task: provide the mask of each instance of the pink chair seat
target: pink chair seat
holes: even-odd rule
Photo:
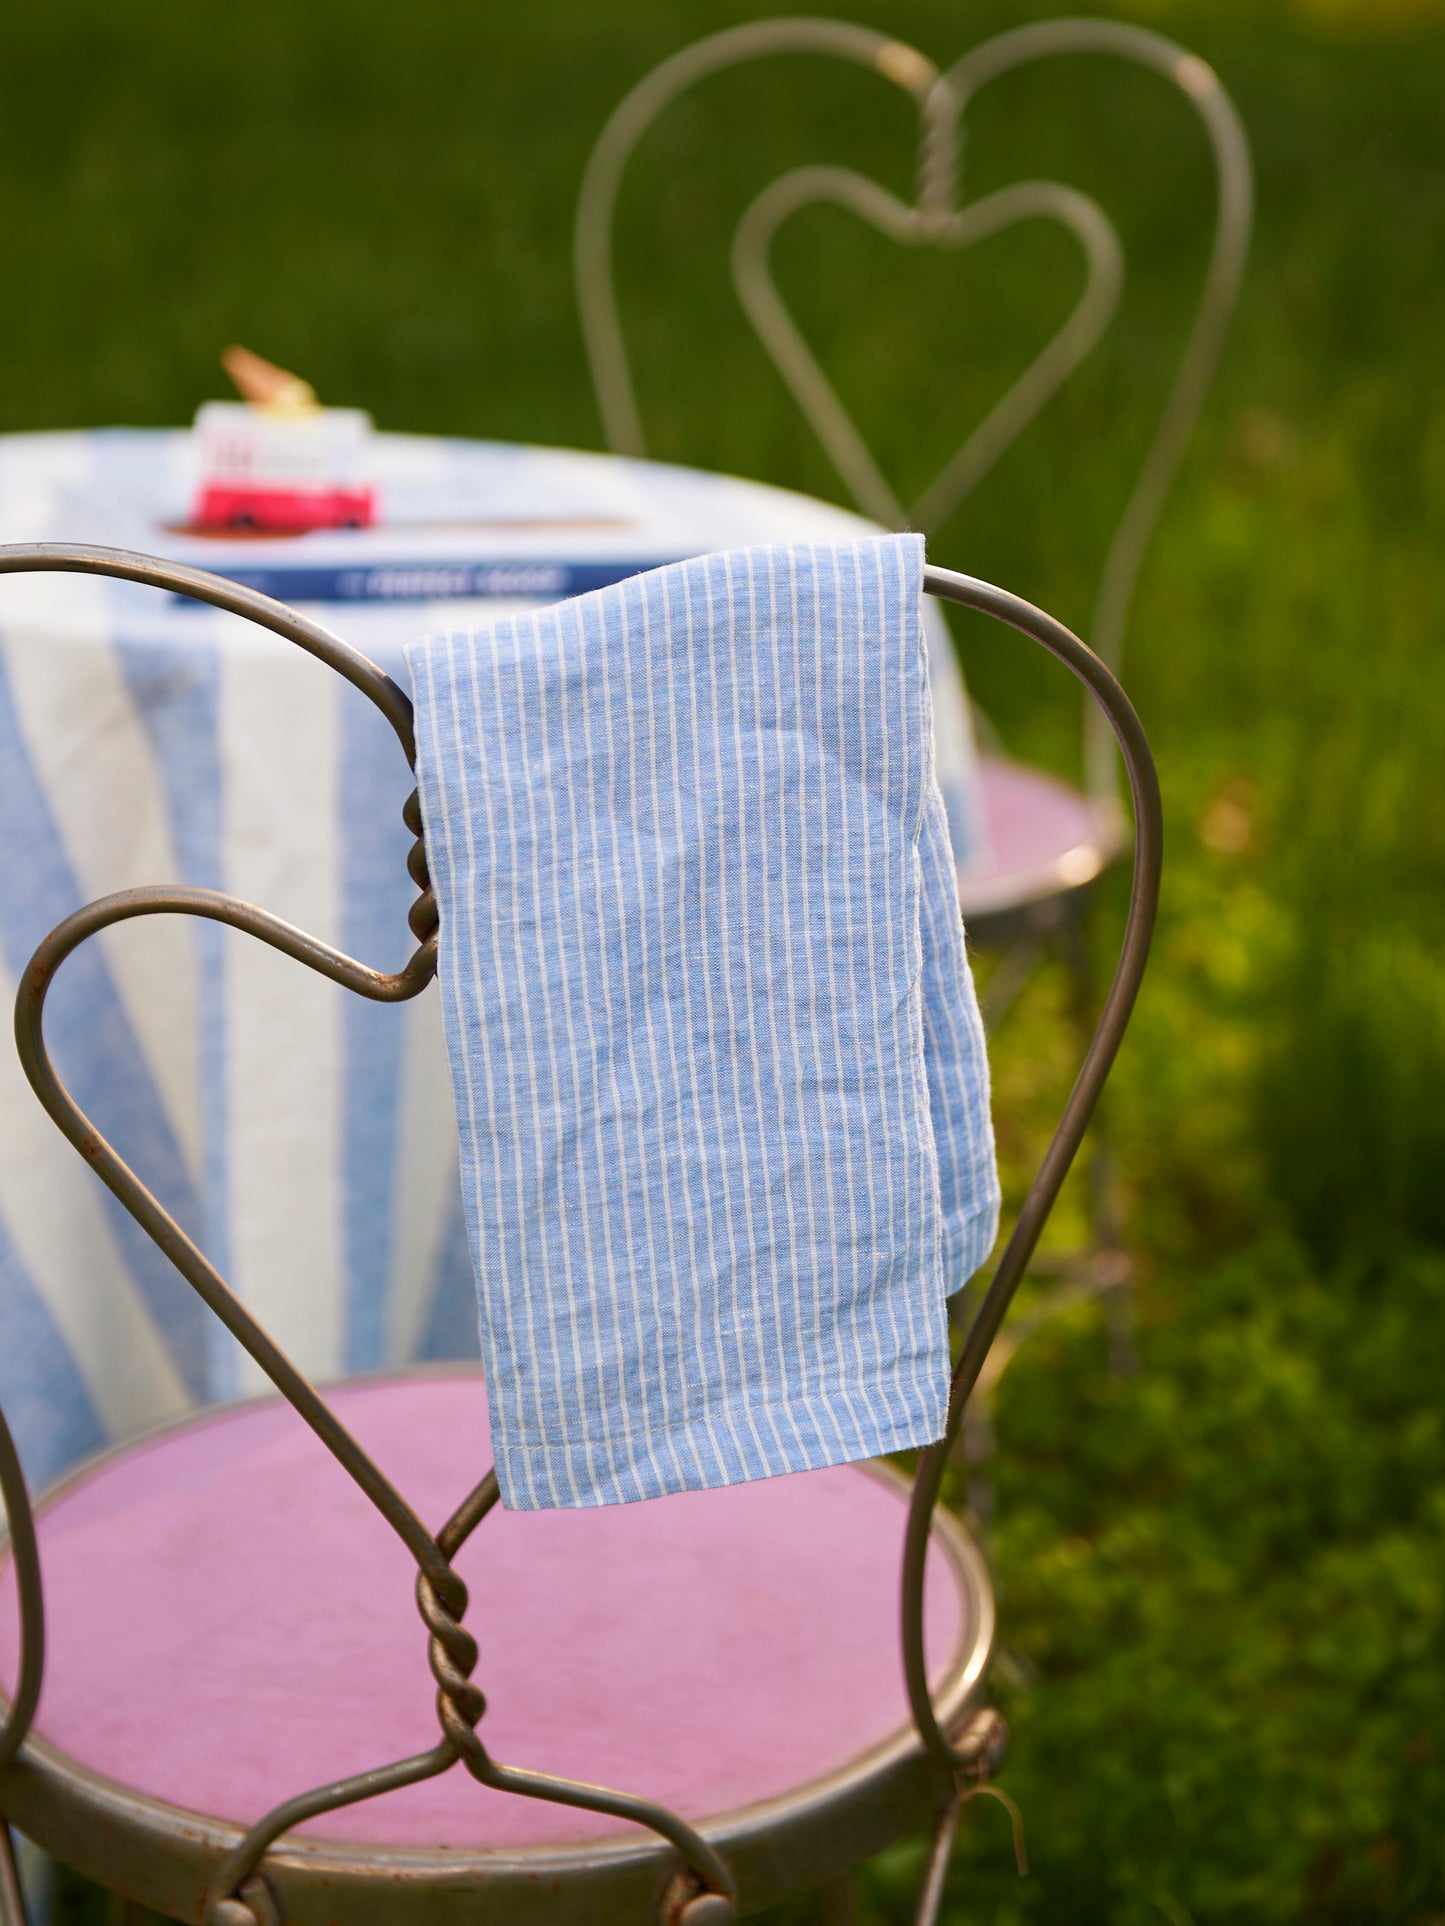
[[[161,1803],[246,1826],[289,1795],[427,1749],[439,1737],[409,1554],[287,1404],[270,1399],[203,1416],[85,1468],[42,1503],[39,1525],[48,1605],[48,1655],[36,1734],[88,1773]],[[459,1556],[488,1707],[480,1728],[494,1756],[514,1764],[642,1793],[696,1821],[772,1799],[838,1770],[906,1725],[896,1625],[904,1498],[898,1485],[858,1466],[600,1511],[490,1515]],[[490,1461],[482,1382],[458,1371],[352,1384],[329,1401],[425,1520],[437,1527]],[[614,1819],[482,1789],[460,1770],[316,1819],[300,1831],[317,1839],[375,1846],[477,1849],[556,1846],[637,1831]],[[927,1605],[929,1658],[941,1678],[979,1638],[957,1554],[934,1542]],[[18,1644],[13,1585],[0,1572],[0,1679],[13,1688]]]
[[[980,758],[980,784],[987,835],[985,856],[980,864],[959,874],[959,893],[964,917],[996,914],[1074,889],[1094,879],[1115,852],[1119,843],[1090,799],[1066,784],[1033,768],[996,757]]]

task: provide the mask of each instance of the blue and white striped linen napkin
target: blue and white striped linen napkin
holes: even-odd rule
[[[927,659],[920,621],[922,538],[901,537],[711,554],[474,631],[427,637],[409,648],[428,859],[440,910],[439,968],[501,1494],[509,1509],[602,1505],[850,1461],[934,1440],[944,1428],[949,1370],[945,1301],[990,1250],[999,1207],[984,1042],[963,943],[946,818],[934,775]]]

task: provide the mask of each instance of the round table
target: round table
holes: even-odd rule
[[[457,1178],[456,1129],[435,995],[397,1009],[364,1004],[251,940],[180,916],[143,919],[106,932],[65,965],[51,999],[51,1050],[76,1097],[302,1368],[324,1380],[414,1359],[475,1354],[475,1306]],[[388,726],[359,694],[298,649],[251,625],[182,599],[96,578],[30,575],[0,582],[0,989],[7,997],[39,938],[80,903],[125,886],[182,882],[235,892],[386,970],[410,953],[402,802],[412,783]],[[189,433],[114,430],[0,438],[0,541],[86,540],[199,562],[302,606],[406,683],[401,646],[427,629],[459,627],[701,552],[778,541],[852,539],[872,526],[834,506],[735,478],[569,451],[385,435],[376,438],[379,526],[279,539],[202,540],[183,531],[196,477]],[[9,1047],[0,1054],[0,1394],[33,1480],[46,1480],[84,1452],[206,1400],[258,1388],[257,1370],[70,1149],[38,1106]],[[938,765],[959,855],[968,855],[974,771],[966,705],[947,632],[928,607]]]

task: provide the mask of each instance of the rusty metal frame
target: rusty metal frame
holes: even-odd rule
[[[1126,770],[1134,816],[1132,887],[1121,952],[1110,989],[1057,1130],[1016,1220],[1015,1227],[967,1333],[952,1380],[946,1434],[923,1454],[916,1477],[905,1547],[902,1587],[902,1618],[905,1674],[914,1719],[928,1749],[939,1762],[964,1770],[974,1762],[961,1756],[934,1715],[928,1691],[923,1634],[923,1583],[928,1527],[940,1493],[944,1471],[969,1398],[1084,1135],[1125,1033],[1144,973],[1157,910],[1162,862],[1163,821],[1157,774],[1142,724],[1111,670],[1063,625],[1015,596],[971,579],[929,566],[924,586],[946,600],[996,618],[1031,638],[1073,671],[1108,719]]]
[[[1140,722],[1112,673],[1062,625],[1017,597],[969,577],[928,565],[925,591],[998,620],[1037,642],[1069,668],[1104,710],[1122,752],[1135,804],[1134,882],[1121,957],[1112,988],[1065,1113],[970,1331],[953,1379],[946,1436],[923,1454],[910,1502],[902,1567],[901,1642],[913,1733],[796,1796],[709,1824],[708,1838],[656,1802],[507,1765],[493,1759],[476,1730],[486,1702],[472,1678],[479,1650],[463,1624],[468,1591],[450,1562],[497,1502],[496,1474],[490,1471],[434,1535],[68,1094],[46,1054],[42,1017],[48,988],[65,957],[97,931],[137,916],[175,912],[216,920],[253,936],[363,997],[392,1003],[416,996],[436,975],[436,918],[415,788],[402,811],[415,838],[406,865],[420,893],[407,918],[417,947],[400,972],[378,972],[252,904],[220,893],[184,887],[128,890],[96,901],[64,920],[39,946],[18,985],[16,1043],[29,1080],[53,1121],[216,1314],[390,1524],[418,1564],[417,1605],[426,1629],[441,1737],[430,1750],[292,1798],[228,1844],[199,1913],[206,1926],[270,1926],[282,1916],[263,1867],[318,1860],[309,1843],[290,1842],[279,1860],[267,1857],[284,1832],[310,1818],[463,1765],[484,1786],[631,1820],[658,1835],[658,1846],[606,1845],[560,1853],[492,1855],[488,1893],[507,1891],[525,1919],[528,1899],[546,1891],[546,1919],[585,1918],[611,1880],[642,1877],[666,1926],[716,1926],[737,1916],[740,1891],[732,1859],[799,1870],[824,1878],[869,1850],[867,1814],[899,1797],[985,1771],[1001,1739],[996,1717],[974,1713],[988,1650],[969,1650],[935,1703],[924,1650],[923,1575],[930,1535],[938,1529],[979,1600],[988,1589],[957,1531],[934,1522],[943,1469],[973,1384],[1080,1141],[1117,1051],[1142,977],[1157,903],[1162,826],[1157,780]],[[50,570],[111,576],[181,593],[257,622],[333,667],[383,711],[414,769],[411,702],[379,668],[320,625],[238,584],[153,558],[86,546],[18,545],[0,548],[0,574]],[[1,1785],[9,1812],[25,1823],[25,1775],[57,1770],[57,1756],[29,1733],[43,1665],[43,1602],[33,1514],[8,1432],[0,1431],[0,1478],[20,1587],[23,1654],[16,1694],[0,1726]],[[428,1918],[469,1917],[479,1892],[476,1860],[450,1874],[433,1864],[419,1874],[431,1906],[451,1892],[459,1903]],[[139,1821],[134,1796],[89,1777],[92,1815],[113,1840]],[[383,1917],[397,1886],[370,1852],[353,1885],[362,1917]],[[195,1814],[160,1828],[176,1852],[198,1832]],[[5,1841],[0,1847],[0,1920],[19,1911],[6,1889]],[[565,1886],[583,1879],[588,1897],[560,1903]],[[67,1761],[70,1785],[88,1780]]]

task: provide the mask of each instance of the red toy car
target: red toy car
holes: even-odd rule
[[[198,530],[300,533],[320,528],[365,527],[374,522],[375,492],[369,487],[310,490],[297,488],[285,489],[261,485],[209,484],[199,492],[193,520]]]
[[[193,506],[193,525],[200,531],[299,534],[313,529],[370,526],[376,518],[376,492],[364,475],[371,430],[370,416],[359,410],[319,409],[297,414],[276,414],[245,403],[207,403],[197,414],[196,431],[200,456],[200,478]]]

